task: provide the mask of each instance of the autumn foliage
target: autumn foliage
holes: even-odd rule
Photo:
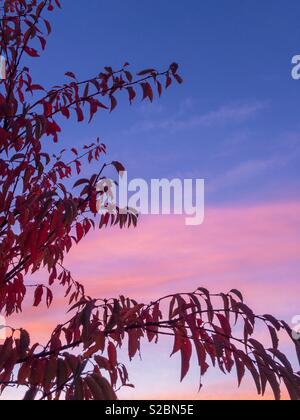
[[[119,171],[124,169],[120,162],[104,163],[106,148],[98,138],[81,149],[63,150],[55,157],[46,150],[50,140],[57,144],[61,139],[62,128],[59,120],[73,118],[74,124],[87,120],[91,122],[97,112],[111,112],[117,107],[119,95],[125,95],[131,103],[139,98],[152,101],[175,82],[182,83],[177,64],[173,63],[163,72],[151,68],[137,73],[132,72],[127,62],[118,70],[106,67],[94,77],[80,82],[72,71],[67,72],[63,84],[49,89],[32,80],[30,69],[23,65],[24,57],[37,59],[46,47],[47,39],[51,32],[51,13],[60,7],[59,0],[1,0],[0,41],[1,55],[7,59],[7,78],[0,83],[0,311],[8,317],[20,311],[28,293],[34,288],[34,306],[47,305],[50,311],[54,297],[54,286],[60,284],[65,291],[66,307],[70,319],[55,329],[45,344],[31,343],[30,331],[8,329],[8,339],[0,345],[0,383],[2,393],[7,386],[20,386],[24,388],[25,399],[114,400],[119,389],[131,385],[126,367],[118,361],[119,350],[127,345],[130,361],[140,353],[143,342],[156,344],[160,336],[165,335],[174,341],[172,355],[180,353],[181,365],[180,380],[184,379],[192,367],[192,354],[197,356],[201,389],[203,378],[210,366],[215,366],[225,374],[235,372],[240,385],[245,375],[252,377],[259,395],[264,395],[267,386],[271,387],[276,399],[280,399],[284,387],[292,399],[300,400],[300,376],[280,348],[281,337],[288,336],[300,363],[300,343],[294,339],[290,326],[270,315],[256,316],[246,304],[240,292],[235,290],[225,294],[212,295],[204,288],[188,293],[165,297],[149,304],[142,304],[124,296],[114,299],[100,299],[87,297],[84,288],[64,266],[64,258],[91,230],[115,225],[131,227],[137,224],[137,215],[129,209],[118,209],[117,214],[97,215],[97,200],[100,193],[96,187],[108,165]],[[88,179],[80,179],[81,164],[99,161],[99,171]],[[31,285],[30,277],[43,268],[48,274],[48,284]],[[265,343],[255,340],[255,332],[265,328]]]

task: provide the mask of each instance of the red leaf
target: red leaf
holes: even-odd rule
[[[107,350],[108,354],[108,358],[112,366],[115,367],[117,364],[117,353],[115,345],[111,342],[108,344],[108,348]]]
[[[76,110],[78,122],[82,122],[84,119],[84,115],[82,109],[78,106],[77,105]]]
[[[57,277],[57,271],[55,267],[54,267],[51,274],[49,278],[49,285],[51,286],[53,284]]]
[[[181,350],[183,341],[183,337],[181,331],[179,331],[175,330],[174,335],[174,343],[173,350],[171,356],[172,356]]]
[[[78,176],[81,172],[81,162],[78,160],[75,161],[75,163]]]
[[[40,36],[37,38],[39,38],[41,45],[41,46],[44,51],[46,46],[46,42],[45,38],[44,38]]]
[[[147,98],[152,102],[154,98],[153,91],[151,85],[147,82],[141,84],[143,91],[143,100]]]
[[[48,308],[50,307],[53,301],[53,294],[52,292],[48,287],[47,290],[46,303]]]
[[[100,106],[97,100],[93,100],[93,99],[89,101],[90,103],[90,117],[89,122],[91,122],[93,118],[93,117],[96,113],[98,108],[98,106]]]
[[[112,94],[110,97],[111,104],[110,111],[111,112],[116,108],[117,104],[117,100]]]
[[[90,181],[87,179],[81,179],[79,180],[74,184],[73,188],[75,188],[84,184],[89,184]]]
[[[6,141],[9,137],[9,133],[4,129],[1,126],[0,128],[0,137],[2,141]]]
[[[96,192],[94,192],[91,194],[91,198],[89,203],[90,209],[92,213],[97,214],[98,210],[97,209],[97,196]]]
[[[181,376],[181,383],[189,371],[190,365],[190,361],[192,354],[192,346],[190,341],[188,338],[184,338],[182,343],[181,354],[182,363]]]
[[[272,341],[273,349],[276,350],[278,349],[279,343],[279,339],[276,332],[275,328],[274,328],[270,326],[268,326],[269,332],[270,330],[270,334]]]
[[[162,93],[162,85],[158,80],[157,83],[157,89],[159,97],[161,97]]]
[[[168,75],[166,78],[166,88],[167,88],[172,84],[172,80],[170,76]]]
[[[66,107],[62,107],[61,110],[62,115],[68,119],[70,118],[70,112],[68,108]]]
[[[124,71],[125,75],[127,79],[130,83],[132,82],[133,78],[132,74],[128,71]]]
[[[37,84],[32,84],[34,85],[30,85],[30,88],[29,86],[28,90],[33,91],[37,91],[42,90],[40,91],[45,91],[45,90],[41,85]]]
[[[31,57],[39,57],[39,55],[37,51],[33,48],[28,47],[24,47],[24,51]]]
[[[170,69],[174,76],[176,74],[179,68],[179,65],[178,64],[174,62],[174,64],[173,62],[170,66]]]
[[[238,381],[238,386],[240,387],[241,384],[245,374],[245,367],[244,363],[240,360],[236,353],[234,352],[233,354],[235,361],[237,373]]]
[[[131,361],[134,358],[140,347],[140,345],[138,332],[135,328],[135,330],[130,330],[128,333],[129,342],[128,345],[129,357]]]
[[[132,103],[135,98],[136,98],[136,94],[135,90],[131,87],[128,87],[127,89],[128,91],[130,103]]]
[[[207,371],[209,367],[209,366],[206,362],[206,352],[204,347],[202,343],[198,340],[194,340],[194,342],[197,354],[198,360],[199,365],[201,369],[201,376],[203,376]]]
[[[37,307],[38,307],[41,302],[44,290],[42,285],[41,285],[37,287],[35,291],[34,300],[34,305],[32,306]]]
[[[44,113],[46,117],[47,117],[51,116],[52,112],[52,106],[50,102],[45,102],[43,103],[44,109]]]
[[[77,241],[80,242],[84,235],[84,230],[81,224],[79,223],[76,224],[76,225]]]
[[[244,299],[243,300],[243,296],[242,294],[239,290],[235,289],[233,289],[229,292],[236,295],[241,301],[242,303]]]
[[[138,73],[136,74],[139,76],[144,76],[148,74],[156,73],[156,70],[154,69],[148,69],[141,71]]]
[[[246,305],[242,303],[237,303],[236,307],[242,311],[247,317],[251,324],[254,325],[255,323],[255,316],[252,310]]]
[[[225,335],[229,337],[231,337],[231,333],[232,333],[230,324],[227,318],[224,316],[220,314],[218,314],[217,317],[219,319],[220,323]]]
[[[180,84],[184,83],[183,82],[183,79],[177,74],[175,74],[174,77],[176,81]]]
[[[44,19],[45,24],[48,32],[48,36],[52,31],[51,26],[48,20]]]
[[[74,73],[72,72],[66,72],[65,74],[66,76],[76,80],[76,77]]]
[[[113,162],[112,163],[112,164],[115,168],[119,174],[123,172],[125,172],[126,169],[125,168],[120,162],[115,161]]]

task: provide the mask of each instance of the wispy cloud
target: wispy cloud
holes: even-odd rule
[[[210,192],[218,190],[225,187],[231,187],[242,184],[259,177],[267,173],[276,169],[283,168],[290,164],[294,160],[298,158],[299,154],[299,144],[295,143],[294,147],[285,147],[282,151],[282,153],[276,153],[269,157],[258,159],[249,159],[240,163],[239,163],[228,170],[208,183],[208,189]]]
[[[267,102],[256,102],[233,103],[222,106],[215,110],[206,113],[190,115],[191,113],[191,99],[181,106],[178,112],[173,116],[162,119],[147,118],[133,125],[130,129],[126,131],[126,134],[131,134],[139,132],[144,132],[154,130],[167,130],[173,133],[179,131],[203,127],[212,127],[216,125],[240,124],[252,118],[267,107]],[[189,112],[190,113],[182,112],[188,108]]]
[[[255,178],[261,175],[268,170],[275,167],[279,162],[277,158],[250,160],[243,162],[232,168],[226,172],[222,175],[218,177],[208,184],[208,188],[210,192],[218,190],[225,187],[238,185]]]

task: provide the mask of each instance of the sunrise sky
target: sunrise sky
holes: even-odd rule
[[[292,318],[299,314],[300,236],[299,164],[300,160],[300,83],[291,78],[291,58],[300,52],[300,3],[296,0],[285,2],[281,0],[201,0],[143,1],[63,0],[63,10],[53,15],[53,34],[43,58],[31,64],[37,82],[49,87],[62,82],[64,73],[71,70],[83,79],[98,74],[105,65],[119,67],[128,60],[137,71],[150,66],[163,70],[175,59],[180,65],[185,84],[173,88],[154,104],[140,103],[130,107],[125,102],[111,115],[99,113],[92,125],[64,123],[63,146],[79,146],[99,136],[108,147],[108,160],[120,160],[126,167],[130,178],[204,178],[206,183],[206,216],[203,226],[187,227],[182,217],[168,216],[143,216],[136,230],[125,231],[111,230],[95,232],[68,256],[66,263],[77,280],[85,284],[90,295],[109,297],[126,294],[145,302],[168,293],[193,290],[201,285],[215,292],[226,292],[233,288],[239,288],[257,313],[271,313],[291,324]],[[238,392],[235,378],[221,376],[212,370],[205,381],[202,393],[197,395],[199,381],[196,363],[184,384],[179,385],[179,359],[169,360],[172,343],[164,339],[159,346],[144,346],[143,363],[138,360],[128,365],[131,379],[137,390],[123,391],[124,398],[255,398],[254,388],[248,380]],[[23,327],[29,326],[40,339],[47,338],[47,332],[64,318],[62,299],[56,302],[55,311],[51,313],[42,309],[26,311],[13,321],[16,326],[21,318]],[[85,167],[85,174],[92,169]]]

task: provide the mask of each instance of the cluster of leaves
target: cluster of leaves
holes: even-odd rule
[[[294,341],[297,355],[300,362],[300,343],[292,339],[292,331],[286,323],[276,320],[272,315],[256,316],[245,303],[240,292],[233,290],[229,294],[212,295],[205,289],[201,288],[194,292],[164,297],[146,306],[123,296],[118,299],[100,300],[83,297],[69,311],[74,313],[71,319],[55,329],[48,344],[44,348],[37,344],[31,345],[29,334],[24,330],[17,331],[13,330],[11,335],[0,349],[0,382],[3,388],[16,383],[28,388],[25,398],[82,400],[97,399],[95,400],[116,399],[116,390],[127,386],[131,387],[126,367],[118,361],[118,350],[127,345],[129,360],[141,353],[142,340],[157,343],[161,335],[174,337],[174,344],[171,356],[179,352],[181,360],[181,381],[185,378],[191,368],[192,353],[195,353],[199,368],[201,390],[203,377],[211,366],[217,366],[225,375],[235,370],[239,386],[246,373],[253,379],[259,395],[265,395],[267,384],[271,387],[277,401],[281,398],[282,385],[285,385],[292,400],[300,400],[300,375],[294,372],[291,364],[279,347],[279,336],[282,331]],[[268,330],[267,347],[255,339],[255,332],[260,330],[263,325]]]
[[[278,331],[284,330],[292,339],[292,333],[287,325],[269,316],[257,317],[243,302],[242,296],[236,291],[220,296],[222,303],[221,309],[213,306],[213,297],[204,288],[187,295],[177,295],[165,298],[146,306],[125,298],[104,301],[88,298],[84,289],[64,266],[64,257],[77,244],[99,223],[100,228],[110,225],[136,226],[137,215],[129,209],[117,209],[117,213],[97,216],[98,184],[109,165],[121,173],[125,168],[118,162],[102,163],[98,172],[87,179],[78,179],[84,158],[89,164],[105,157],[106,147],[99,139],[83,147],[81,152],[74,148],[50,156],[48,150],[49,138],[58,143],[62,134],[61,120],[75,116],[76,122],[91,121],[99,110],[112,112],[118,104],[118,96],[125,93],[131,103],[138,97],[152,101],[156,91],[159,97],[173,82],[182,83],[177,64],[172,63],[164,73],[151,68],[133,75],[127,62],[119,71],[106,66],[97,76],[80,82],[73,72],[66,72],[67,80],[64,84],[48,89],[33,81],[28,67],[22,67],[22,57],[37,58],[46,46],[52,25],[45,17],[60,5],[58,0],[0,0],[1,7],[0,30],[0,54],[6,58],[8,79],[0,81],[0,309],[7,317],[21,311],[25,297],[29,289],[34,291],[34,306],[45,304],[50,308],[54,298],[53,285],[58,283],[64,288],[73,316],[68,322],[57,327],[46,345],[31,344],[30,333],[22,329],[13,331],[0,348],[0,383],[2,392],[7,386],[22,386],[27,388],[25,399],[116,399],[116,390],[124,386],[130,386],[126,367],[118,362],[118,350],[127,342],[130,360],[139,353],[142,339],[157,342],[159,335],[169,335],[176,338],[172,354],[180,353],[182,362],[181,377],[182,381],[189,370],[193,347],[198,357],[201,377],[207,372],[209,362],[227,374],[236,366],[239,384],[248,369],[254,380],[259,394],[264,392],[269,382],[276,398],[280,398],[280,384],[284,383],[292,399],[299,399],[299,378],[286,357],[279,349]],[[267,349],[252,337],[256,321],[262,321],[269,329],[272,340],[271,348]],[[29,284],[28,279],[41,269],[46,269],[49,278],[46,284]],[[242,340],[233,337],[233,320],[243,322]],[[163,317],[162,307],[168,302],[169,314]],[[69,188],[70,180],[75,182],[73,189]],[[295,342],[297,353],[299,357],[299,343]]]
[[[67,287],[67,296],[72,292],[71,301],[78,298],[82,293],[80,285],[72,281],[68,272],[62,265],[65,254],[95,226],[96,221],[98,192],[96,186],[108,164],[104,164],[99,172],[88,179],[77,181],[74,187],[85,186],[80,194],[76,195],[66,187],[66,181],[80,174],[83,157],[90,163],[100,160],[106,153],[106,146],[99,140],[83,147],[82,154],[75,147],[68,153],[74,156],[69,162],[63,158],[68,151],[64,150],[56,156],[49,156],[46,139],[49,135],[54,142],[58,141],[61,128],[55,118],[62,116],[69,118],[73,109],[80,123],[86,118],[91,119],[99,109],[114,109],[117,103],[116,95],[123,90],[128,91],[131,103],[136,95],[135,89],[141,88],[143,99],[153,99],[152,83],[161,95],[162,90],[161,79],[166,78],[167,87],[174,78],[181,82],[177,64],[172,64],[166,72],[159,73],[153,69],[141,71],[134,80],[127,63],[120,71],[113,71],[109,66],[96,77],[83,82],[78,81],[73,73],[68,72],[67,76],[73,81],[47,91],[40,85],[33,83],[28,67],[19,70],[22,54],[27,54],[31,57],[39,57],[38,51],[33,48],[37,39],[41,40],[43,23],[48,34],[52,31],[49,21],[43,17],[44,10],[51,12],[57,1],[30,1],[4,1],[4,12],[1,22],[1,52],[7,59],[7,79],[1,82],[0,105],[0,256],[0,310],[5,310],[8,317],[15,311],[21,311],[23,299],[26,293],[24,278],[26,274],[36,272],[42,267],[46,267],[49,273],[49,287],[56,281]],[[106,226],[110,223],[122,227],[128,224],[136,225],[137,216],[129,210],[115,215],[106,214],[101,218],[100,227]],[[37,285],[35,304],[40,301],[39,297],[44,288]],[[111,162],[117,171],[124,169],[119,162]],[[52,300],[51,292],[48,288],[48,305]],[[40,97],[30,103],[31,95]],[[43,39],[41,48],[45,47],[47,39]],[[86,105],[90,111],[85,113]],[[104,105],[106,99],[109,105]],[[90,91],[93,86],[94,92]]]

